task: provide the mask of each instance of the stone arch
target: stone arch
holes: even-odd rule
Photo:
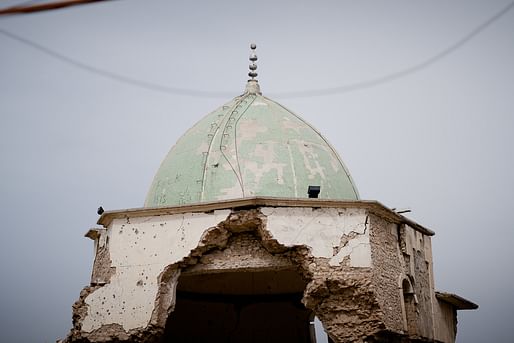
[[[216,236],[224,237],[219,243],[180,268],[180,276],[176,279],[173,309],[166,321],[161,341],[214,341],[252,341],[281,342],[286,341],[311,342],[310,319],[314,314],[301,303],[307,282],[291,258],[292,250],[262,245],[262,237],[257,230],[243,230],[223,232],[227,227],[209,235],[212,242]]]
[[[402,306],[402,310],[404,317],[404,325],[406,333],[410,335],[417,335],[416,305],[416,297],[413,286],[410,279],[407,277],[403,277],[401,280],[401,290]]]
[[[342,262],[339,266],[329,265],[329,259],[313,257],[308,246],[285,246],[276,240],[266,228],[266,219],[258,209],[247,209],[233,212],[228,219],[205,232],[197,247],[191,251],[189,255],[180,262],[167,267],[160,277],[160,285],[152,318],[152,324],[163,333],[165,338],[174,336],[169,332],[170,324],[179,327],[191,314],[177,320],[178,312],[185,302],[198,300],[217,304],[224,303],[224,307],[216,309],[213,305],[208,309],[216,317],[215,311],[231,311],[242,303],[253,305],[256,312],[264,311],[262,304],[274,301],[280,306],[270,307],[272,312],[289,311],[301,317],[297,323],[305,323],[305,328],[309,330],[311,314],[317,316],[323,324],[329,338],[329,342],[345,342],[360,341],[364,337],[384,329],[380,310],[371,284],[372,276],[371,268],[359,268],[358,272]],[[243,286],[238,286],[226,294],[219,295],[219,290],[231,284],[246,283],[245,278],[265,280],[258,287],[254,286],[255,296],[241,298],[239,293],[248,293]],[[207,279],[211,285],[218,285],[215,292],[205,289],[204,284]],[[292,340],[302,342],[305,332]],[[218,298],[213,297],[213,293],[218,294]]]

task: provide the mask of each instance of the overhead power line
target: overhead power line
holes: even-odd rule
[[[296,91],[276,92],[269,95],[279,98],[301,98],[336,94],[347,93],[374,87],[391,82],[396,80],[421,71],[456,51],[503,16],[514,7],[514,0],[498,12],[476,27],[463,37],[440,52],[432,56],[417,64],[401,70],[368,80],[329,88]],[[92,73],[124,83],[154,91],[162,92],[171,94],[198,97],[206,97],[225,98],[234,96],[234,92],[219,92],[189,89],[178,87],[168,86],[146,81],[124,75],[90,65],[64,55],[51,49],[25,38],[8,31],[0,28],[0,33],[12,39],[29,46],[70,65]]]
[[[494,15],[476,27],[466,35],[440,52],[430,57],[419,63],[405,69],[367,80],[350,84],[328,88],[301,91],[279,92],[274,93],[273,96],[283,98],[296,98],[320,96],[327,95],[345,93],[375,87],[407,76],[419,72],[446,57],[460,48],[499,19],[514,7],[514,0]]]
[[[141,80],[113,72],[90,65],[64,55],[32,41],[22,37],[0,28],[0,33],[22,43],[38,50],[56,59],[88,72],[138,87],[160,92],[197,97],[231,97],[235,93],[223,92],[216,92],[196,90],[182,88],[162,85]]]

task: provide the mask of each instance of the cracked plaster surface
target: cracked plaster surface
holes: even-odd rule
[[[351,267],[371,267],[371,253],[369,240],[368,221],[365,210],[357,209],[339,209],[333,208],[323,209],[301,208],[262,208],[261,212],[267,217],[267,229],[280,243],[290,247],[296,245],[305,245],[309,247],[313,256],[329,258],[330,266],[338,266],[344,258],[349,257]]]
[[[175,293],[180,274],[257,270],[277,270],[283,268],[295,268],[306,284],[301,302],[320,319],[330,338],[335,342],[427,342],[437,340],[455,342],[456,316],[454,307],[443,307],[434,299],[430,238],[408,226],[398,226],[364,209],[354,208],[263,207],[259,208],[114,219],[107,229],[91,229],[86,236],[94,239],[96,252],[91,285],[83,289],[78,300],[73,306],[73,328],[64,342],[158,342],[164,331],[167,319],[175,306]],[[399,282],[407,275],[413,281],[413,289],[419,300],[411,332],[404,331],[405,321]]]
[[[166,266],[178,262],[188,255],[191,250],[197,247],[205,230],[216,225],[228,217],[230,210],[223,210],[209,214],[201,213],[191,213],[150,218],[137,218],[129,220],[115,220],[107,231],[111,261],[111,267],[116,267],[116,272],[111,278],[110,283],[96,290],[85,299],[88,309],[88,313],[82,324],[82,331],[90,332],[106,324],[120,324],[127,331],[136,328],[146,326],[150,321],[158,288],[158,276]]]
[[[274,242],[279,247],[291,248],[300,247],[309,251],[309,258],[322,259],[328,268],[341,266],[346,263],[350,266],[371,267],[371,262],[366,211],[361,209],[307,208],[268,207],[243,213],[253,213],[248,223],[245,218],[240,218],[229,210],[216,211],[212,213],[190,213],[152,217],[127,218],[114,220],[100,238],[105,248],[109,249],[111,270],[115,271],[108,283],[91,291],[82,301],[87,312],[81,316],[80,330],[85,333],[95,332],[104,327],[115,325],[118,331],[127,333],[148,327],[151,323],[157,305],[156,300],[160,295],[160,278],[166,268],[183,263],[194,264],[203,253],[202,243],[207,241],[222,249],[228,240],[223,228],[228,222],[235,232],[248,230],[247,226],[254,227],[259,226],[259,234],[264,236],[267,242]],[[167,296],[174,297],[171,291]],[[167,303],[174,303],[172,298]]]

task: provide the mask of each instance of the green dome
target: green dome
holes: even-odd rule
[[[252,80],[248,84],[244,94],[235,98],[206,116],[184,134],[172,148],[162,163],[154,178],[145,202],[146,207],[179,205],[220,200],[259,196],[266,196],[296,198],[307,198],[308,185],[321,186],[320,199],[357,200],[358,194],[349,173],[336,152],[322,135],[302,119],[279,104],[261,95],[257,82]]]

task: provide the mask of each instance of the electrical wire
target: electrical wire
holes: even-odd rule
[[[440,52],[428,58],[422,62],[407,68],[375,78],[359,82],[331,88],[299,91],[281,92],[277,92],[269,95],[279,98],[300,98],[320,96],[353,92],[354,91],[370,88],[385,84],[421,71],[444,58],[460,48],[499,19],[514,7],[514,0],[494,15],[476,27],[466,35]]]
[[[426,59],[422,62],[407,68],[375,78],[363,81],[330,88],[317,89],[298,91],[276,92],[268,95],[278,98],[303,98],[346,93],[371,88],[397,80],[421,71],[451,54],[463,46],[502,17],[514,7],[514,0],[498,12],[476,27],[463,37],[440,52]],[[78,68],[97,75],[112,79],[119,82],[150,90],[172,94],[185,96],[211,98],[226,98],[233,97],[234,92],[219,92],[189,89],[159,84],[142,80],[103,69],[87,64],[62,54],[35,42],[0,28],[0,33],[10,38],[40,51],[50,56],[63,62]]]
[[[120,74],[96,67],[90,65],[64,55],[32,41],[0,28],[0,33],[12,39],[22,43],[40,51],[56,59],[83,70],[95,74],[121,82],[142,88],[167,93],[197,97],[232,97],[234,93],[224,92],[216,92],[188,89],[162,85],[145,81]]]

